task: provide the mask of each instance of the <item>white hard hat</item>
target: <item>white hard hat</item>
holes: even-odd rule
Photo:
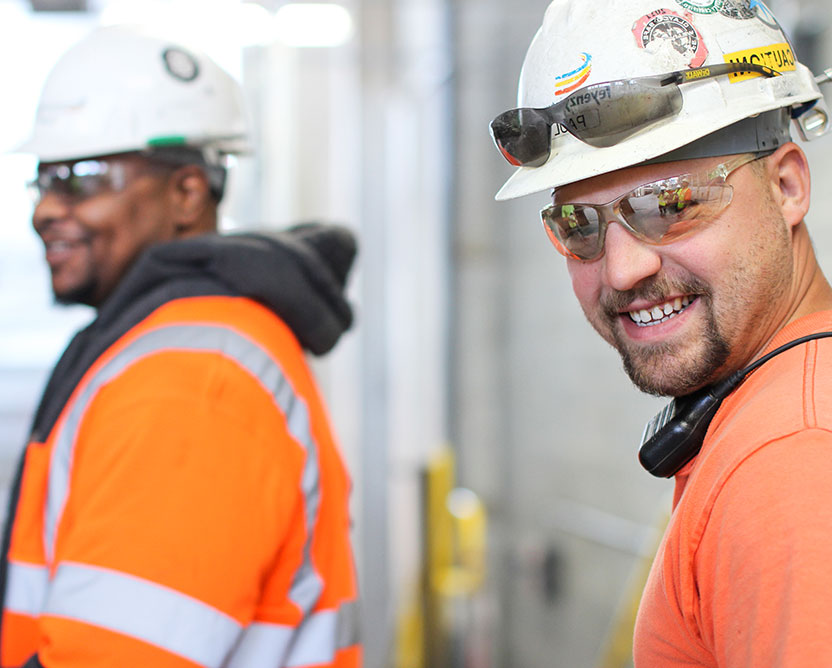
[[[119,25],[99,28],[68,50],[51,70],[41,93],[32,135],[17,151],[35,154],[42,163],[141,150],[160,146],[187,146],[219,154],[238,153],[247,150],[247,124],[240,87],[232,77],[204,53],[167,39],[138,26]]]
[[[731,62],[753,62],[778,71],[782,76],[728,75],[705,79],[679,86],[684,98],[681,112],[611,147],[595,148],[555,126],[552,131],[551,152],[547,161],[538,167],[519,167],[497,194],[497,200],[509,199],[552,188],[633,165],[661,156],[738,122],[783,107],[797,107],[813,100],[825,112],[820,91],[811,72],[796,60],[791,45],[770,10],[759,0],[668,0],[661,9],[654,0],[553,0],[528,50],[521,73],[518,95],[519,107],[544,108],[558,102],[566,94],[590,84],[653,75]]]

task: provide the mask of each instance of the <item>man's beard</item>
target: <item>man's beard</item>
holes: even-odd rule
[[[645,393],[661,396],[683,396],[713,381],[718,371],[728,360],[730,353],[729,344],[718,328],[710,293],[706,285],[697,279],[691,278],[671,285],[666,280],[656,279],[636,289],[612,295],[603,302],[603,314],[611,332],[614,346],[620,354],[625,371],[635,386]],[[682,352],[680,343],[666,342],[645,346],[634,346],[618,325],[619,313],[635,300],[662,301],[672,294],[686,294],[697,297],[699,308],[704,315],[704,330],[698,337],[697,352]]]
[[[730,353],[728,344],[717,329],[712,312],[707,311],[705,330],[700,338],[701,354],[683,365],[677,363],[667,364],[678,361],[673,357],[676,346],[670,343],[663,343],[636,350],[626,349],[624,338],[619,331],[614,331],[615,345],[621,356],[625,371],[633,383],[643,392],[659,396],[683,396],[713,381],[718,371],[727,361]],[[657,369],[663,369],[662,374],[650,373]]]

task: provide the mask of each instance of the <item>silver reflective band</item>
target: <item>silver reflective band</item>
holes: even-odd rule
[[[289,668],[332,663],[337,651],[358,645],[358,603],[344,602],[337,611],[314,612],[298,629],[290,626],[256,622],[243,629],[231,618],[203,603],[151,582],[112,571],[75,563],[64,563],[58,569],[55,585],[50,593],[48,568],[10,561],[5,607],[9,612],[34,617],[44,614],[54,614],[115,631],[150,643],[166,651],[185,656],[205,666],[214,666],[218,657],[227,654],[229,646],[235,645],[229,657],[219,665],[223,668],[259,668],[265,665]],[[203,638],[213,645],[209,648]]]
[[[232,618],[200,601],[152,582],[106,569],[68,562],[59,565],[51,586],[43,614],[59,616],[119,632],[188,659],[206,668],[219,668],[241,631],[241,625]]]
[[[7,586],[4,604],[6,610],[19,614],[35,617],[41,613],[47,596],[49,584],[49,570],[45,567],[9,561],[7,573]]]
[[[246,628],[237,647],[223,668],[258,668],[262,666],[279,666],[287,668],[298,668],[330,664],[334,661],[337,651],[357,645],[358,607],[355,602],[344,603],[337,611],[324,611],[315,613],[308,618],[296,629],[287,626],[257,622]]]

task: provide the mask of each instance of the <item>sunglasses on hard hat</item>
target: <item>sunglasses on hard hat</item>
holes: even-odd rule
[[[644,129],[680,112],[683,105],[680,85],[729,74],[755,73],[768,77],[779,76],[779,72],[765,66],[745,62],[721,64],[651,76],[618,80],[595,84],[579,89],[551,106],[543,108],[526,107],[509,110],[496,117],[490,125],[493,140],[508,162],[516,166],[541,166],[550,156],[552,127],[557,124],[580,140],[594,147],[603,148],[615,145]]]
[[[644,242],[657,245],[675,241],[703,224],[711,221],[732,202],[733,187],[726,183],[728,176],[737,169],[772,152],[745,154],[734,157],[706,172],[680,175],[641,185],[606,204],[560,203],[547,206],[540,213],[547,236],[559,252],[567,257],[583,261],[595,260],[603,255],[606,230],[610,221],[620,223],[634,236]]]

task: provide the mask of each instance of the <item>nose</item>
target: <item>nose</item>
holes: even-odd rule
[[[605,241],[605,250],[603,258],[603,272],[605,281],[608,286],[619,291],[626,291],[631,289],[644,279],[654,275],[660,270],[662,262],[657,247],[643,242],[636,238],[617,221],[610,221],[607,229]]]

